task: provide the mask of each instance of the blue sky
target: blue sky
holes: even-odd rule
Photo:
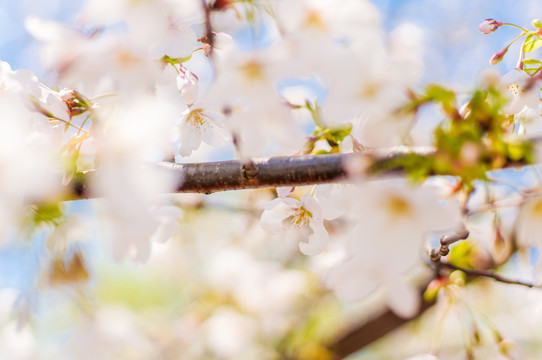
[[[511,28],[502,28],[496,33],[484,36],[477,31],[477,25],[486,17],[527,26],[538,13],[542,18],[542,2],[534,0],[400,0],[380,0],[372,2],[381,10],[383,26],[389,30],[404,22],[414,23],[426,32],[425,46],[426,75],[423,82],[441,82],[462,86],[467,85],[477,78],[482,70],[489,67],[488,61],[492,54],[502,48],[518,33]],[[43,77],[43,70],[39,65],[38,46],[25,31],[23,23],[25,15],[36,15],[49,19],[54,19],[71,23],[77,10],[85,0],[0,0],[0,59],[9,62],[13,68],[29,68]],[[510,52],[512,56],[508,56],[498,68],[502,73],[515,67],[516,53],[513,47]]]

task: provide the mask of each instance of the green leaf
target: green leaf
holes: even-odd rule
[[[167,63],[174,65],[176,65],[180,63],[183,63],[191,59],[192,55],[189,56],[185,58],[174,58],[167,56],[169,55],[165,55],[161,58],[162,62]]]
[[[442,107],[445,112],[450,115],[457,114],[455,93],[452,91],[438,85],[432,84],[426,87],[425,91],[425,95],[429,101],[433,101],[441,104]]]
[[[323,136],[326,140],[330,140],[338,144],[344,140],[344,138],[350,134],[352,129],[352,124],[349,123],[344,125],[344,127],[332,129],[328,129],[324,132]]]
[[[539,67],[531,68],[524,68],[524,71],[531,75],[539,71],[540,67],[539,65]]]
[[[451,91],[440,86],[435,84],[431,84],[426,87],[426,95],[433,100],[441,102],[448,102],[453,101],[455,100],[455,96],[454,92]]]
[[[523,49],[525,53],[531,52],[542,46],[542,40],[535,37],[534,36],[532,40],[530,40],[524,44]]]
[[[475,244],[467,240],[465,240],[458,243],[452,247],[450,252],[449,259],[450,263],[465,269],[471,269],[475,268],[473,261],[478,256],[479,252]]]
[[[542,23],[539,19],[535,19],[533,20],[532,21],[532,25],[537,28],[542,28]]]
[[[38,225],[41,224],[52,224],[57,225],[63,217],[63,211],[60,203],[43,203],[33,208],[34,213],[32,219],[34,223]]]
[[[539,61],[535,59],[524,59],[523,62],[526,65],[538,65],[542,64],[542,62]]]

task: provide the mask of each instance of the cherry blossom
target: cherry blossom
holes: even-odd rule
[[[518,242],[524,246],[542,246],[542,239],[540,235],[542,232],[542,197],[537,196],[529,199],[524,203],[517,218],[517,236]]]
[[[526,106],[518,113],[514,115],[514,120],[518,122],[521,128],[518,131],[519,134],[538,134],[542,132],[541,106],[540,103],[538,107],[533,108]]]
[[[25,85],[16,80],[16,76],[6,64],[1,62],[0,75],[0,170],[3,174],[0,180],[0,221],[1,225],[0,236],[0,242],[4,241],[7,233],[21,215],[26,201],[39,201],[56,192],[59,187],[52,170],[60,168],[56,155],[53,140],[49,133],[43,131],[33,126],[32,121],[36,114],[28,105],[28,99],[22,91]]]
[[[199,106],[197,102],[192,108],[186,110],[182,115],[178,127],[180,135],[178,151],[181,156],[189,156],[193,151],[198,149],[202,141],[211,146],[223,146],[231,136],[224,123],[224,117],[222,114],[212,113]]]
[[[59,23],[31,16],[26,18],[25,22],[25,26],[28,32],[35,38],[43,43],[41,51],[41,57],[45,66],[60,73],[67,69],[70,65],[85,49],[90,39],[81,32]]]
[[[152,242],[163,242],[170,238],[178,229],[176,223],[182,214],[180,210],[160,200],[157,195],[171,191],[175,185],[175,181],[170,174],[148,163],[170,139],[171,120],[177,113],[169,104],[150,98],[141,100],[138,104],[127,107],[118,106],[113,109],[103,108],[98,112],[101,122],[108,125],[96,135],[103,156],[102,167],[93,184],[93,190],[106,196],[105,206],[115,258],[120,260],[127,255],[138,261],[145,261],[149,258]],[[155,116],[155,122],[147,121],[151,114]]]
[[[103,308],[96,312],[90,317],[73,332],[62,350],[62,355],[69,358],[75,356],[83,360],[87,360],[99,358],[106,359],[110,359],[127,356],[129,357],[136,356],[152,356],[153,348],[150,341],[145,335],[140,327],[137,323],[135,316],[129,310],[119,307],[108,307]]]
[[[183,58],[190,57],[197,44],[196,33],[190,26],[202,20],[201,7],[196,2],[183,0],[175,1],[139,1],[119,0],[112,6],[111,2],[102,0],[87,1],[86,7],[81,14],[81,21],[96,24],[108,25],[123,20],[128,26],[138,47],[146,48],[149,58],[158,59],[165,55],[175,58]]]
[[[207,95],[207,99],[212,108],[223,112],[227,119],[227,125],[236,140],[236,144],[242,157],[260,156],[264,154],[269,144],[273,142],[290,151],[294,150],[302,140],[303,136],[300,129],[292,120],[291,108],[286,103],[276,92],[275,87],[288,63],[281,63],[283,59],[281,55],[268,51],[254,51],[246,53],[240,53],[231,48],[219,58],[217,79]]]
[[[308,236],[307,240],[299,243],[300,251],[307,255],[315,255],[323,251],[327,245],[328,239],[328,234],[323,223],[322,211],[317,201],[310,195],[306,194],[301,196],[299,200],[291,198],[277,198],[266,205],[261,217],[261,226],[268,232],[275,234],[281,231],[293,228],[305,231],[308,230],[313,233]]]
[[[204,102],[198,100],[198,80],[197,76],[181,65],[177,79],[177,87],[183,100],[190,106],[181,114],[178,125],[179,133],[179,144],[178,151],[181,156],[190,156],[193,151],[198,149],[202,141],[211,146],[221,146],[225,144],[230,137],[228,129],[226,128],[224,115],[206,109],[210,106]]]
[[[294,2],[283,0],[277,2],[279,25],[284,26],[287,32],[305,32],[314,36],[318,33],[339,37],[345,36],[350,37],[364,36],[368,29],[374,30],[379,23],[379,15],[377,9],[370,3],[366,1],[348,0],[343,2],[339,8],[332,0],[305,0]]]
[[[405,273],[416,264],[425,235],[428,231],[456,229],[460,223],[460,210],[458,204],[453,202],[441,203],[437,191],[430,186],[414,187],[404,182],[380,181],[366,184],[351,192],[349,208],[356,224],[351,230],[348,251],[349,256],[339,265],[331,269],[325,280],[326,284],[334,290],[339,297],[350,301],[360,299],[382,286],[386,292],[388,305],[401,316],[408,317],[414,315],[419,305],[419,296],[415,287],[404,280]],[[360,274],[368,275],[360,280]]]
[[[509,100],[508,104],[502,110],[507,114],[518,114],[525,106],[537,110],[539,105],[539,96],[536,84],[533,83],[534,80],[524,71],[520,69],[515,69],[503,75],[501,81],[502,86]]]

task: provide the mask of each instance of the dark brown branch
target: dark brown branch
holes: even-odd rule
[[[295,186],[310,185],[347,181],[346,167],[352,172],[352,178],[357,179],[365,177],[396,177],[405,175],[405,164],[420,163],[427,158],[435,155],[434,149],[425,147],[421,148],[399,148],[382,151],[366,151],[359,153],[272,157],[264,160],[254,160],[249,164],[236,160],[219,162],[176,164],[164,162],[156,165],[165,171],[172,172],[178,181],[175,191],[182,193],[201,193],[208,194],[220,191],[261,188],[266,187]],[[89,171],[85,173],[77,173],[64,200],[82,199],[100,195],[91,195],[88,189],[88,179],[94,175],[95,171]],[[503,167],[523,166],[527,164],[520,162],[508,162]],[[358,168],[352,170],[352,164],[357,164]]]
[[[365,347],[411,321],[421,316],[427,310],[433,306],[435,302],[429,302],[423,299],[423,291],[426,287],[422,287],[420,295],[422,304],[417,314],[412,319],[407,319],[399,317],[390,310],[388,310],[367,322],[361,325],[357,324],[355,328],[349,330],[335,341],[330,347],[337,359],[341,359]]]
[[[421,157],[431,155],[430,151],[425,148],[420,148],[410,151],[400,148],[387,153],[375,152],[340,154],[274,157],[262,160],[255,160],[248,165],[238,160],[220,162],[202,163],[174,164],[165,162],[156,165],[165,171],[172,172],[178,181],[178,185],[175,191],[182,193],[203,193],[208,194],[220,191],[261,188],[265,187],[298,186],[347,181],[345,167],[346,162],[365,164],[354,176],[396,176],[405,175],[400,163],[401,158],[414,155]],[[83,173],[78,173],[70,183],[71,188],[66,199],[81,199],[93,197],[88,188],[89,178],[96,175],[94,171]]]

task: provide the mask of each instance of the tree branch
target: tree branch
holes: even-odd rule
[[[397,148],[390,151],[369,151],[358,153],[273,157],[261,160],[254,160],[249,168],[241,161],[236,160],[219,162],[177,164],[165,162],[156,165],[165,171],[173,173],[178,182],[175,191],[181,193],[201,193],[208,194],[220,191],[261,188],[266,187],[297,186],[330,183],[343,181],[348,181],[346,167],[352,172],[350,164],[363,164],[354,170],[353,176],[357,177],[384,176],[399,176],[404,175],[404,170],[401,164],[401,159],[414,156],[421,157],[430,156],[433,151],[429,148]],[[97,171],[89,171],[82,173],[77,173],[69,185],[66,200],[83,199],[95,197],[89,190],[90,179],[97,175]]]
[[[337,359],[341,359],[362,349],[396,329],[419,317],[436,303],[427,301],[423,298],[423,292],[426,287],[421,287],[420,295],[422,304],[418,312],[413,318],[407,319],[399,317],[390,310],[388,310],[363,324],[356,324],[355,328],[350,329],[335,341],[330,348]]]
[[[167,172],[172,172],[178,183],[174,192],[185,193],[201,193],[208,194],[221,191],[262,188],[267,187],[296,186],[352,181],[359,178],[384,177],[395,177],[404,176],[408,166],[412,167],[435,155],[435,150],[430,147],[418,147],[412,148],[399,147],[391,149],[378,151],[367,150],[363,152],[340,154],[293,156],[273,157],[261,160],[254,160],[247,168],[247,164],[237,160],[218,162],[177,164],[164,162],[155,165]],[[85,199],[100,196],[89,191],[89,179],[96,175],[98,171],[89,171],[82,173],[77,173],[67,189],[64,200]],[[524,162],[517,162],[508,161],[502,168],[528,165]],[[436,175],[430,173],[426,175]]]

